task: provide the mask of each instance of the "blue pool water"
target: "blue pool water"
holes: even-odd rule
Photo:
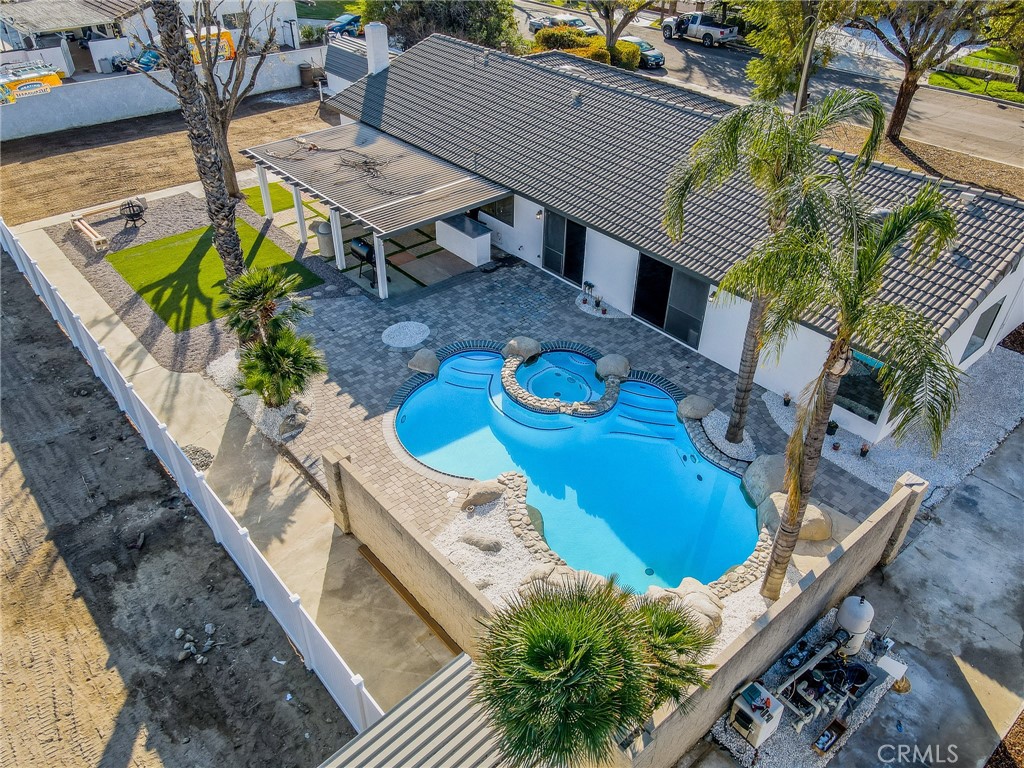
[[[487,480],[507,471],[519,471],[529,479],[527,502],[541,511],[547,542],[569,565],[604,575],[617,573],[623,583],[643,592],[651,585],[675,588],[686,575],[708,583],[748,557],[757,541],[756,514],[741,490],[739,479],[701,458],[675,415],[675,401],[658,387],[636,381],[623,382],[617,404],[606,414],[593,418],[534,413],[508,398],[500,384],[501,355],[492,352],[475,351],[458,354],[443,362],[437,377],[411,393],[396,415],[396,430],[402,445],[422,463],[448,474]],[[604,391],[590,360],[570,353],[545,353],[538,362],[519,371],[519,381],[540,396],[565,396],[587,391],[595,400]]]

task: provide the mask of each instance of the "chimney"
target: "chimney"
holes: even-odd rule
[[[364,28],[368,69],[369,74],[379,73],[387,68],[389,64],[388,29],[386,25],[380,22],[369,22]]]

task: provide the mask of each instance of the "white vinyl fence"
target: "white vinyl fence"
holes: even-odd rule
[[[111,359],[65,302],[15,236],[0,217],[0,242],[52,315],[115,398],[119,407],[129,418],[213,531],[216,539],[227,551],[303,656],[306,667],[316,673],[357,731],[362,731],[381,717],[384,712],[366,689],[361,676],[354,674],[337,651],[326,638],[300,602],[299,596],[291,592],[250,539],[246,528],[242,528],[207,483],[202,472],[197,471],[168,432],[166,424],[161,423],[122,375]]]

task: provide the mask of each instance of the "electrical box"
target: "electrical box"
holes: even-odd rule
[[[782,703],[758,683],[754,682],[747,685],[734,700],[729,717],[729,723],[754,749],[758,748],[774,734],[781,722],[784,708]]]

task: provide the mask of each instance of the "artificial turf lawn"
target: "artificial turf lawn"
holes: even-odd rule
[[[223,315],[217,307],[224,294],[223,286],[226,277],[222,261],[213,246],[213,229],[206,227],[108,254],[107,260],[167,325],[175,333],[205,324]],[[289,273],[299,274],[301,278],[300,290],[319,285],[322,281],[278,246],[245,222],[238,220],[237,225],[246,264],[250,267],[264,267],[279,266]]]
[[[271,203],[274,213],[294,207],[294,202],[292,192],[278,183],[270,183],[268,186],[270,191]],[[248,204],[257,214],[264,216],[265,212],[259,187],[258,185],[241,190]]]

